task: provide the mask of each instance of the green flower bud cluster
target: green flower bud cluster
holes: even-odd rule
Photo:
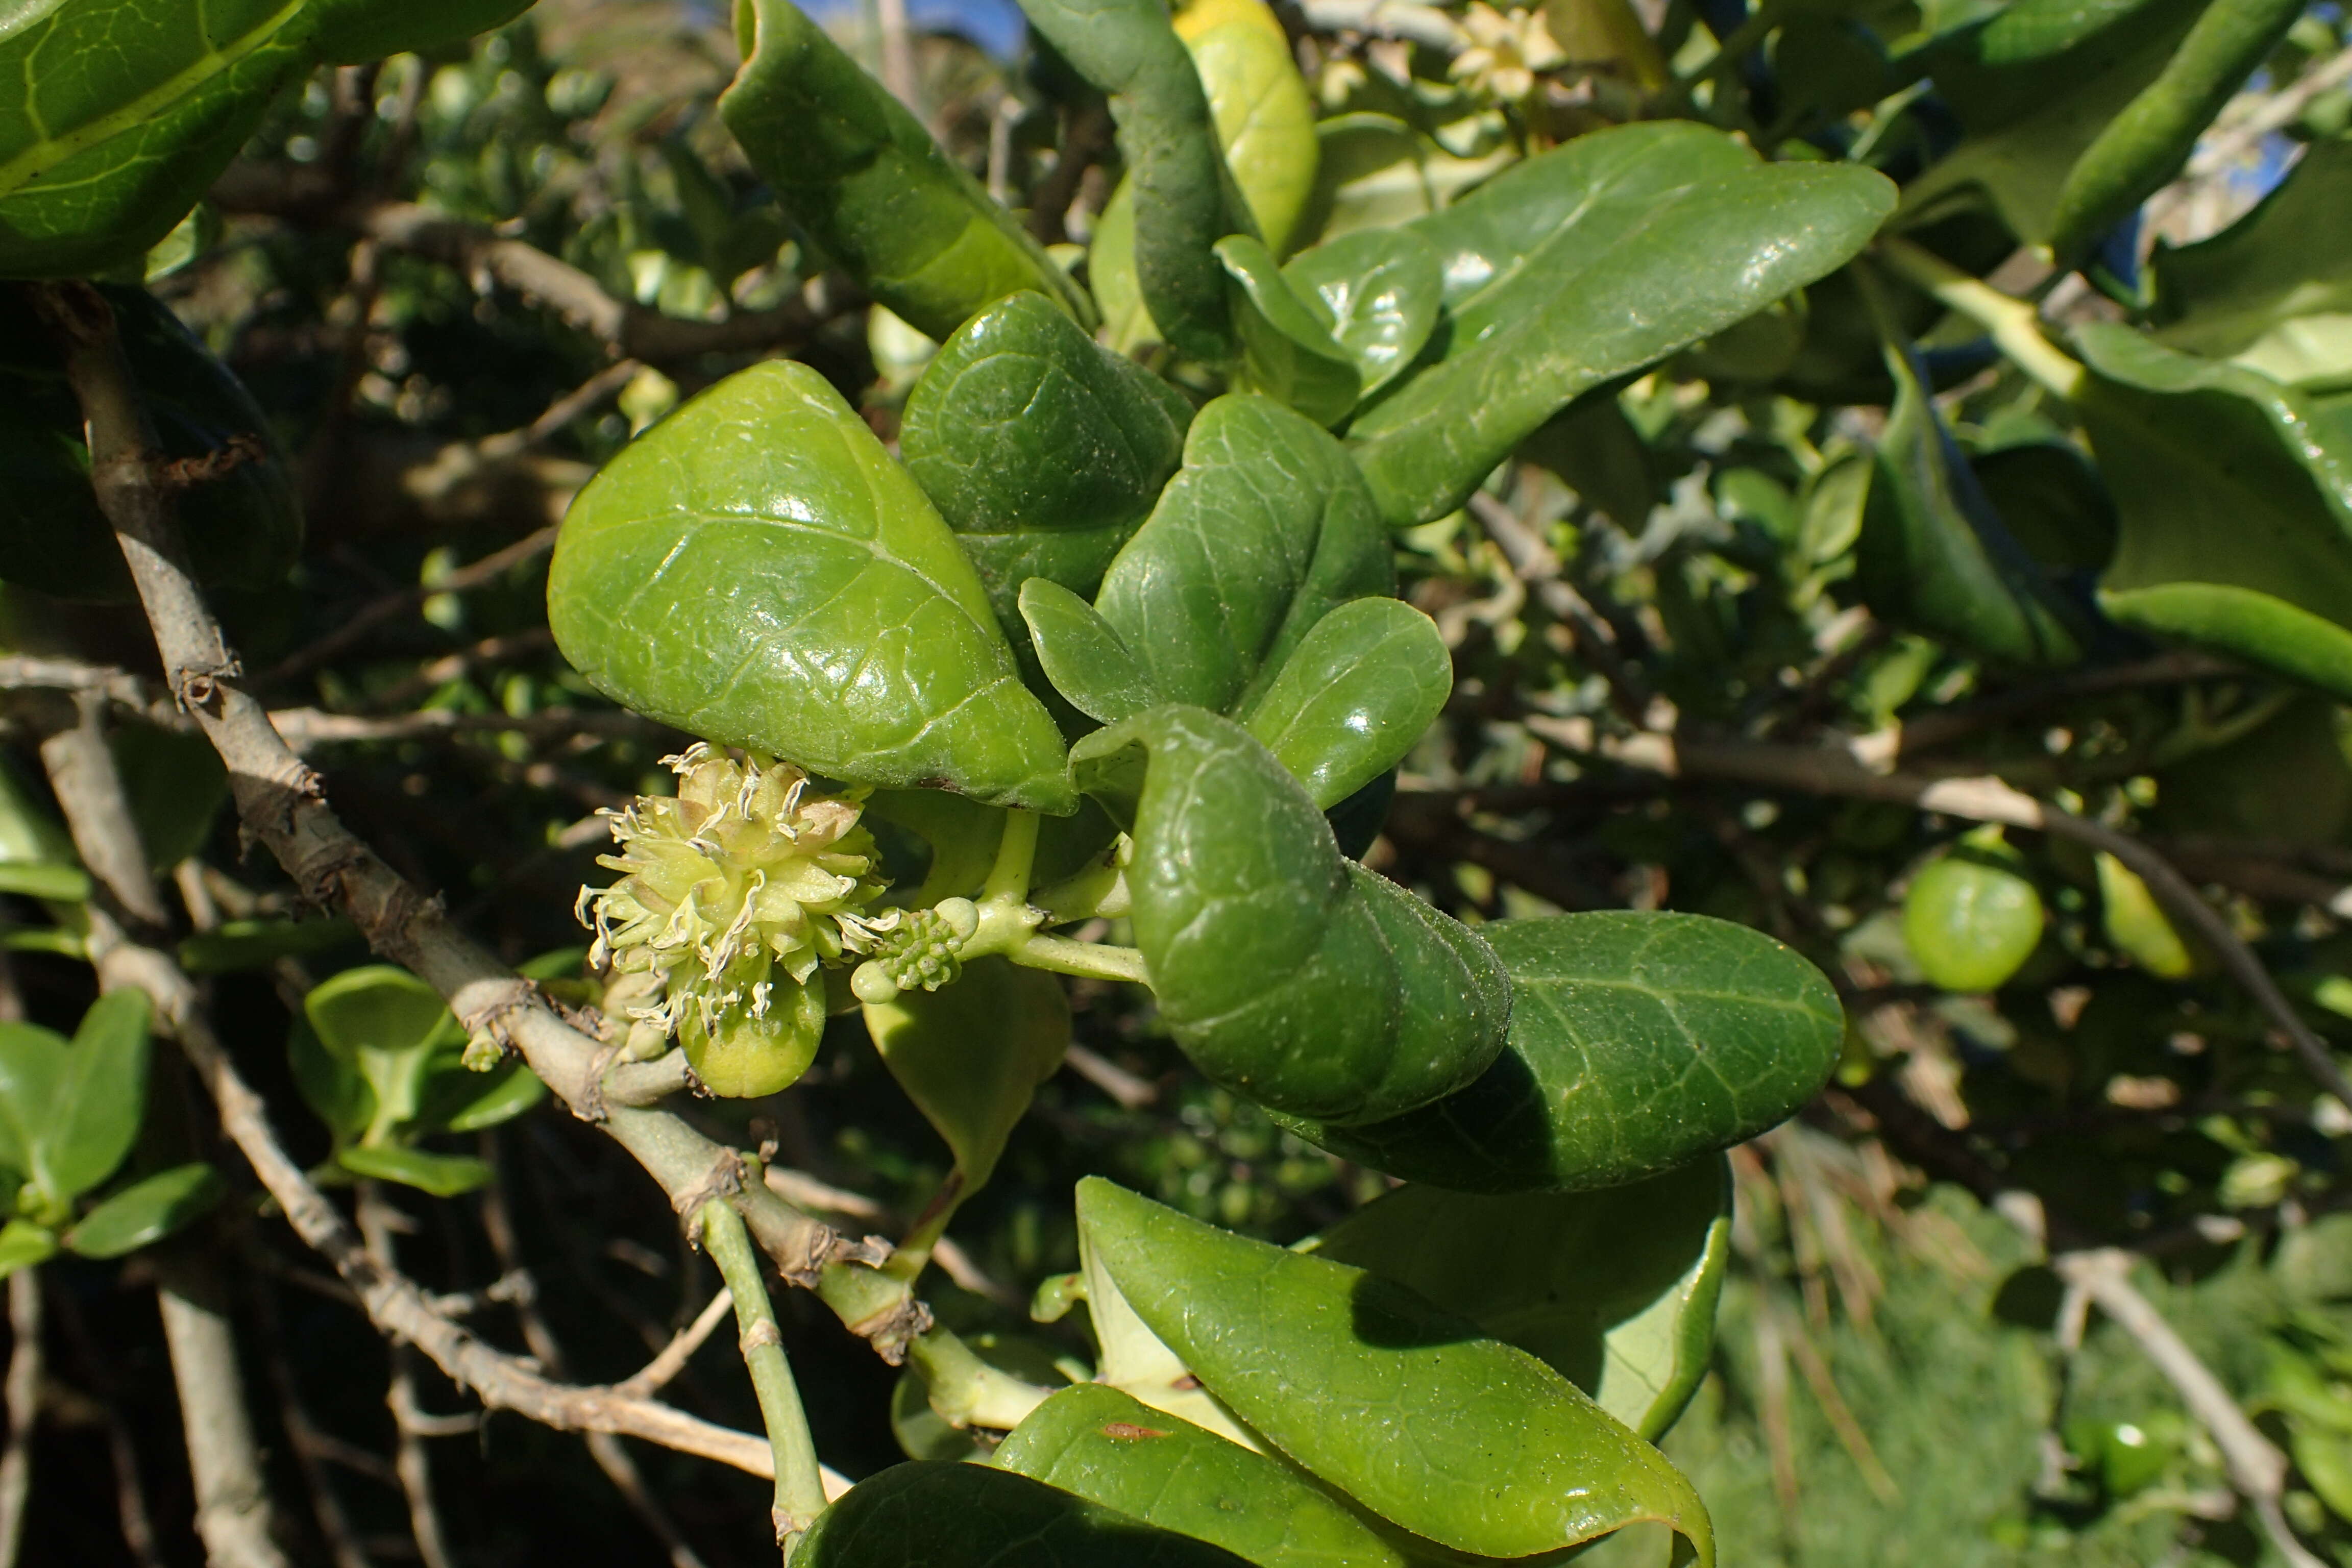
[[[870,957],[850,977],[853,993],[863,1002],[876,1005],[891,1002],[904,990],[935,991],[956,981],[961,973],[960,951],[978,928],[978,909],[969,899],[952,898],[931,909],[906,911],[895,928],[878,939]]]
[[[657,989],[639,981],[629,1017],[678,1042],[703,1084],[716,1094],[742,1097],[772,1093],[799,1078],[813,1058],[828,1009],[820,968],[867,952],[900,921],[898,910],[872,917],[862,911],[887,886],[874,872],[878,854],[856,800],[811,795],[807,775],[793,764],[737,762],[706,743],[666,761],[680,779],[675,798],[641,797],[613,816],[612,830],[621,850],[598,863],[625,875],[608,889],[582,890],[579,913],[596,933],[590,962],[597,968],[659,981]]]

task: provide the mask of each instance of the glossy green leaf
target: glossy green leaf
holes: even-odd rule
[[[2099,132],[2069,170],[2050,219],[2050,247],[2061,257],[2076,257],[2180,172],[2198,139],[2305,10],[2304,0],[2217,0],[2204,7],[2158,75]]]
[[[1381,231],[1444,208],[1464,192],[1516,161],[1516,152],[1507,143],[1484,156],[1459,159],[1401,120],[1379,113],[1355,112],[1328,118],[1316,125],[1319,151],[1316,182],[1297,229],[1300,237],[1318,237],[1326,244],[1340,237],[1368,230]]]
[[[32,1178],[58,1200],[71,1199],[99,1185],[115,1172],[133,1146],[145,1113],[150,1051],[150,1006],[144,992],[125,988],[102,994],[86,1011],[76,1031],[33,1148]]]
[[[456,1196],[481,1187],[491,1178],[491,1168],[481,1160],[469,1156],[441,1154],[409,1147],[360,1144],[338,1150],[335,1162],[353,1175],[392,1182],[442,1197]]]
[[[1643,367],[1741,320],[1842,264],[1867,241],[1893,205],[1893,188],[1878,174],[1849,165],[1760,163],[1738,142],[1690,122],[1652,122],[1593,133],[1505,172],[1451,208],[1413,225],[1441,252],[1449,316],[1440,356],[1355,420],[1349,438],[1384,518],[1398,525],[1432,520],[1452,510],[1521,440],[1586,389]]]
[[[1342,858],[1318,805],[1276,758],[1240,727],[1198,709],[1168,705],[1090,737],[1073,754],[1079,763],[1138,746],[1148,753],[1127,873],[1134,931],[1165,1023],[1181,1048],[1212,1081],[1273,1109],[1347,1122],[1374,1121],[1427,1103],[1469,1082],[1496,1057],[1509,1005],[1501,969],[1481,938],[1384,879]]]
[[[1452,656],[1430,617],[1393,598],[1364,598],[1342,605],[1319,620],[1282,665],[1249,714],[1245,726],[1306,788],[1318,808],[1330,809],[1397,763],[1440,714],[1452,689]]]
[[[1060,735],[1041,704],[1022,685],[980,579],[938,513],[864,423],[813,369],[772,360],[728,378],[680,408],[608,463],[573,501],[551,564],[548,609],[559,647],[589,680],[627,706],[717,742],[748,747],[853,783],[952,788],[988,802],[1066,813],[1072,807]]]
[[[2043,934],[2044,913],[2038,891],[2024,870],[2021,858],[1995,828],[1982,829],[1927,865],[1913,879],[1904,902],[1903,929],[1906,942],[1927,981],[1946,990],[1964,994],[1989,992],[2006,983],[2028,959]]]
[[[214,1166],[199,1162],[170,1168],[145,1178],[97,1205],[62,1237],[65,1247],[82,1257],[103,1259],[120,1257],[168,1237],[210,1209],[226,1192],[226,1184]]]
[[[1394,569],[1390,546],[1359,475],[1338,442],[1307,418],[1263,396],[1234,394],[1212,402],[1196,418],[1186,439],[1183,468],[1167,485],[1150,516],[1108,570],[1096,606],[1134,655],[1162,699],[1223,711],[1244,711],[1315,624],[1343,602],[1393,593]]]
[[[366,1075],[360,1070],[356,1058],[328,1049],[306,1018],[296,1018],[289,1031],[288,1054],[289,1072],[300,1095],[326,1125],[339,1145],[358,1139],[375,1120],[376,1097]]]
[[[0,79],[15,84],[0,100],[0,278],[70,277],[100,272],[141,258],[179,222],[251,134],[278,88],[309,68],[318,8],[303,0],[220,0],[198,6],[181,0],[70,0],[0,39]]]
[[[1038,289],[1090,327],[1092,315],[1082,294],[1013,217],[940,148],[921,123],[790,0],[739,0],[734,13],[744,64],[718,105],[729,130],[793,220],[874,298],[921,331],[942,341],[991,302],[1021,289]]]
[[[1261,242],[1245,235],[1220,240],[1214,251],[1227,276],[1228,297],[1244,353],[1238,388],[1263,393],[1325,426],[1342,421],[1356,405],[1362,383],[1352,356],[1331,336],[1332,321],[1319,295],[1304,297],[1286,281],[1272,252]]]
[[[1174,16],[1175,30],[1187,46],[1207,97],[1213,123],[1236,188],[1269,248],[1277,256],[1286,254],[1315,178],[1318,152],[1313,100],[1296,64],[1288,34],[1264,0],[1189,0]]]
[[[2312,683],[2344,698],[2352,695],[2352,455],[2336,448],[2345,437],[2321,426],[2305,396],[2252,370],[2179,354],[2124,326],[2093,324],[2077,333],[2091,374],[2077,405],[2119,513],[2119,547],[2100,584],[2100,605],[2117,622],[2152,635],[2203,644]]]
[[[0,890],[39,899],[76,903],[89,896],[90,882],[62,825],[31,794],[5,762],[0,762]]]
[[[1082,1219],[1077,1229],[1083,1294],[1097,1346],[1096,1383],[1132,1396],[1144,1405],[1243,1447],[1263,1452],[1264,1441],[1249,1432],[1215,1395],[1204,1388],[1181,1358],[1141,1321],[1106,1269]]]
[[[5,1278],[21,1268],[37,1264],[55,1255],[59,1247],[53,1231],[47,1226],[21,1218],[10,1218],[0,1228],[0,1278]]]
[[[1122,177],[1097,219],[1088,249],[1087,268],[1089,288],[1104,322],[1103,334],[1107,346],[1125,357],[1160,342],[1162,336],[1143,299],[1136,261],[1135,195],[1132,183]]]
[[[954,1157],[958,1200],[986,1184],[1013,1127],[1026,1111],[1036,1087],[1057,1069],[1070,1040],[1069,1003],[1059,981],[1045,972],[1015,966],[1001,957],[983,957],[966,965],[960,979],[936,992],[903,991],[894,1002],[863,1007],[867,1030],[892,1076],[948,1145]]]
[[[992,1463],[1167,1529],[1213,1542],[1264,1568],[1403,1568],[1408,1560],[1355,1514],[1280,1462],[1143,1405],[1126,1394],[1099,1384],[1062,1389],[1022,1421],[994,1455]]]
[[[35,1176],[35,1163],[61,1079],[65,1073],[70,1047],[63,1037],[42,1026],[18,1022],[0,1022],[0,1167],[27,1180]]]
[[[2052,238],[2066,180],[2086,151],[2160,73],[2207,0],[2023,0],[1938,40],[1922,57],[1939,94],[1968,132],[1959,146],[1905,188],[1905,217],[1925,221],[1950,209],[1954,203],[1982,199],[2020,240],[2041,244]]]
[[[1007,1470],[958,1462],[911,1462],[888,1468],[858,1483],[822,1515],[795,1552],[794,1563],[809,1568],[942,1568],[954,1563],[986,1563],[991,1568],[1246,1568],[1245,1561],[1206,1542],[1166,1531]]]
[[[2080,447],[2062,441],[2027,441],[1973,456],[1969,464],[1994,514],[2030,556],[2052,571],[2096,573],[2112,559],[2117,536],[2114,502],[2097,469]]]
[[[1687,913],[1595,912],[1488,923],[1479,930],[1510,973],[1512,999],[1507,1048],[1474,1085],[1422,1110],[1376,1125],[1339,1128],[1291,1119],[1285,1123],[1328,1150],[1405,1179],[1465,1192],[1570,1191],[1613,1186],[1664,1172],[1764,1131],[1801,1109],[1828,1079],[1843,1044],[1843,1014],[1826,978],[1801,956],[1759,931]]]
[[[436,1047],[461,1046],[464,1036],[437,993],[419,978],[394,965],[373,964],[343,971],[317,984],[304,998],[304,1021],[326,1054],[357,1073],[366,1085],[369,1118],[361,1134],[373,1142],[415,1122],[422,1112]],[[346,1087],[335,1087],[320,1109],[331,1123],[351,1112],[360,1101]]]
[[[178,510],[184,535],[200,579],[214,587],[260,589],[280,583],[299,548],[303,528],[299,501],[265,416],[247,390],[184,327],[169,308],[142,289],[106,286],[101,290],[114,312],[130,369],[166,458],[189,459],[226,454],[234,442],[248,443],[255,457],[182,492]],[[71,601],[127,603],[135,597],[119,545],[95,503],[79,403],[67,384],[53,338],[19,290],[0,291],[0,519],[10,545],[0,556],[0,578]]]
[[[1361,395],[1369,396],[1403,372],[1421,352],[1436,325],[1442,295],[1442,271],[1435,248],[1410,228],[1355,232],[1297,255],[1283,269],[1283,278],[1299,293],[1319,299],[1329,318],[1329,333],[1353,361],[1361,382]]]
[[[1078,1185],[1079,1221],[1138,1313],[1244,1420],[1306,1468],[1384,1518],[1444,1547],[1485,1556],[1517,1558],[1581,1543],[1638,1521],[1665,1521],[1689,1538],[1703,1565],[1713,1563],[1712,1532],[1696,1493],[1663,1457],[1544,1363],[1407,1289],[1359,1268],[1221,1231],[1092,1177]]]
[[[973,318],[944,343],[908,400],[900,437],[906,468],[936,506],[975,565],[1002,624],[1018,629],[1017,595],[1027,579],[1038,576],[1087,597],[1179,465],[1192,407],[1171,385],[1103,347],[1034,292],[1009,296]]]
[[[2115,948],[2154,976],[2169,980],[2187,979],[2200,968],[2200,953],[2179,931],[2142,879],[2111,854],[2101,851],[2095,860],[2101,904],[2102,930]]]
[[[2200,242],[2177,247],[2159,242],[2151,259],[2158,341],[2182,352],[2231,360],[2289,384],[2341,381],[2352,374],[2352,142],[2321,141],[2309,146],[2298,163],[2262,202],[2231,226]]]
[[[463,1066],[464,1043],[449,1037],[437,1048],[420,1102],[416,1123],[421,1130],[463,1134],[499,1125],[529,1111],[546,1099],[545,1084],[519,1058],[508,1059],[482,1073]]]
[[[1045,579],[1031,579],[1022,588],[1018,605],[1046,677],[1065,698],[1087,715],[1104,722],[1115,722],[1157,704],[1161,699],[1139,660],[1100,613],[1067,588]]]
[[[475,36],[499,27],[530,9],[534,0],[317,0],[320,18],[316,47],[321,58],[334,64],[357,64],[386,58],[395,54],[433,52],[459,45]]]
[[[1976,654],[2016,664],[2051,668],[2078,661],[2083,652],[2083,616],[2054,589],[2044,569],[2019,544],[1996,513],[1937,407],[1912,352],[1900,343],[1888,345],[1885,358],[1898,391],[1879,439],[1855,556],[1857,584],[1873,612],[1893,624],[1929,633]]]
[[[1314,1255],[1367,1269],[1410,1289],[1546,1362],[1645,1439],[1658,1440],[1681,1413],[1706,1372],[1728,1249],[1732,1194],[1727,1165],[1718,1155],[1631,1185],[1591,1193],[1472,1195],[1408,1184],[1357,1212],[1320,1238]]]
[[[1195,358],[1221,362],[1232,350],[1222,275],[1210,248],[1225,234],[1255,232],[1255,225],[1223,159],[1202,79],[1159,0],[1025,0],[1023,8],[1030,23],[1087,81],[1111,97],[1120,151],[1131,189],[1134,270],[1142,302],[1171,346]]]
[[[904,1367],[893,1386],[890,1407],[892,1435],[908,1458],[920,1460],[962,1460],[982,1456],[983,1446],[992,1445],[994,1436],[951,1425],[932,1406],[930,1384],[920,1367],[911,1363]],[[982,1332],[965,1337],[962,1343],[983,1363],[1038,1387],[1054,1388],[1067,1384],[1073,1372],[1084,1370],[1040,1340]]]

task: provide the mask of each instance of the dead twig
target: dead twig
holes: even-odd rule
[[[11,1275],[8,1281],[8,1314],[13,1342],[5,1376],[5,1401],[8,1425],[5,1452],[0,1452],[0,1568],[16,1568],[22,1542],[26,1511],[30,1494],[32,1447],[38,1418],[44,1370],[42,1303],[38,1272],[27,1266]]]

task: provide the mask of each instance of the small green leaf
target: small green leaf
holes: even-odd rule
[[[937,511],[857,416],[814,370],[772,360],[727,378],[675,412],[605,466],[572,503],[551,565],[548,608],[560,647],[588,679],[625,705],[714,742],[750,748],[850,783],[950,787],[987,802],[1065,813],[1076,805],[1066,776],[1063,741],[1042,705],[1022,685],[982,583]]]
[[[126,988],[102,994],[87,1010],[78,1027],[33,1152],[33,1178],[58,1200],[69,1200],[99,1185],[115,1172],[134,1144],[145,1112],[150,1050],[150,1005],[143,992]]]
[[[227,773],[213,746],[200,732],[171,731],[131,721],[112,727],[108,737],[140,837],[153,868],[166,871],[203,849],[214,821],[229,798]]]
[[[1316,126],[1319,149],[1316,182],[1298,226],[1299,237],[1318,237],[1324,242],[1362,231],[1387,231],[1402,223],[1442,209],[1464,192],[1513,163],[1518,155],[1507,141],[1486,155],[1457,159],[1402,121],[1379,113],[1353,112],[1323,120]]]
[[[1309,420],[1265,397],[1234,394],[1212,402],[1196,418],[1186,439],[1183,466],[1105,576],[1096,606],[1125,642],[1161,698],[1227,713],[1247,706],[1317,622],[1343,602],[1394,592],[1391,551],[1360,477],[1339,443]]]
[[[1365,598],[1348,603],[1323,617],[1287,658],[1246,717],[1246,727],[1305,786],[1318,806],[1327,811],[1396,764],[1442,711],[1452,689],[1452,658],[1441,634],[1428,616],[1393,598]]]
[[[1020,589],[1019,607],[1046,677],[1065,698],[1087,715],[1103,722],[1115,722],[1157,704],[1160,697],[1139,661],[1118,633],[1094,607],[1060,584],[1034,577]]]
[[[64,1246],[82,1257],[103,1259],[120,1257],[167,1237],[209,1210],[226,1193],[226,1184],[211,1164],[194,1163],[161,1171],[106,1198],[63,1236]]]
[[[1412,364],[1436,325],[1442,293],[1442,271],[1435,249],[1412,229],[1396,228],[1354,233],[1304,252],[1283,268],[1282,277],[1298,292],[1319,299],[1329,317],[1329,333],[1354,362],[1361,381],[1360,395],[1369,397]]]
[[[2119,546],[2100,584],[2100,605],[2116,621],[2141,632],[2208,645],[2347,698],[2352,689],[2352,458],[2305,396],[2252,370],[2181,354],[2119,324],[2091,324],[2076,335],[2091,374],[2077,403],[2120,517]]]
[[[12,893],[45,901],[78,903],[89,898],[92,886],[87,873],[75,865],[27,863],[0,861],[0,892]]]
[[[1389,1521],[1444,1547],[1488,1557],[1519,1558],[1582,1543],[1641,1520],[1666,1522],[1688,1538],[1703,1566],[1713,1563],[1712,1529],[1695,1490],[1666,1460],[1546,1363],[1404,1289],[1359,1268],[1217,1230],[1095,1177],[1078,1185],[1079,1221],[1137,1312],[1241,1418],[1307,1469]]]
[[[436,1047],[462,1042],[462,1034],[437,993],[421,980],[396,966],[377,964],[344,971],[314,986],[304,999],[305,1019],[324,1051],[362,1076],[367,1086],[371,1114],[365,1131],[385,1132],[412,1124],[419,1114]],[[339,1114],[347,1114],[356,1102],[346,1088],[329,1089],[323,1079],[320,1085]]]
[[[1016,634],[1022,622],[1014,602],[1025,580],[1041,576],[1079,595],[1092,597],[1108,565],[1140,522],[1180,461],[1192,407],[1171,385],[1092,342],[1084,331],[1034,293],[1021,292],[998,301],[969,321],[943,344],[908,399],[900,439],[907,468],[940,511],[975,565],[1001,622]]]
[[[1507,1047],[1478,1080],[1453,1096],[1381,1124],[1342,1128],[1280,1119],[1320,1146],[1404,1179],[1465,1192],[1572,1191],[1613,1186],[1673,1169],[1765,1131],[1798,1110],[1825,1082],[1843,1048],[1843,1018],[1833,990],[1814,965],[1767,935],[1720,921],[1682,913],[1595,912],[1488,923],[1479,930],[1509,972],[1512,995]]]
[[[1111,1387],[1086,1384],[1059,1391],[1022,1421],[994,1455],[993,1463],[1164,1528],[1221,1545],[1263,1568],[1404,1568],[1408,1559],[1345,1507],[1277,1461],[1151,1408]]]
[[[299,549],[303,527],[298,497],[267,417],[247,390],[159,300],[142,289],[109,286],[100,289],[114,314],[128,365],[166,459],[220,458],[238,443],[252,457],[179,495],[181,530],[200,581],[215,588],[268,589],[282,581]],[[114,533],[99,510],[90,480],[79,405],[68,384],[54,335],[35,315],[21,290],[0,291],[0,492],[21,516],[42,518],[42,526],[16,528],[0,557],[0,578],[56,596],[79,602],[131,603],[136,597]],[[8,244],[5,216],[0,217],[0,255]],[[118,8],[76,5],[68,14]]]
[[[1738,142],[1692,122],[1651,122],[1594,132],[1507,171],[1448,210],[1412,225],[1442,254],[1448,317],[1441,355],[1356,419],[1349,439],[1384,518],[1399,526],[1444,516],[1525,437],[1585,390],[1642,368],[1738,321],[1832,269],[1861,249],[1894,205],[1894,188],[1879,174],[1851,165],[1759,162]]]
[[[1891,342],[1885,357],[1898,391],[1877,446],[1856,553],[1856,578],[1871,610],[1897,626],[1908,626],[1983,656],[2026,666],[2051,667],[2075,663],[2083,654],[2082,616],[2053,586],[2044,569],[2025,552],[2001,522],[1937,410],[1909,346]]]
[[[485,1072],[476,1072],[463,1066],[464,1045],[452,1040],[438,1049],[422,1096],[415,1125],[422,1131],[466,1133],[499,1125],[529,1111],[547,1098],[545,1085],[520,1058],[504,1062]]]
[[[2211,358],[2229,359],[2285,383],[2341,382],[2352,369],[2352,353],[2346,349],[2346,327],[2352,322],[2352,142],[2327,140],[2312,143],[2281,183],[2242,218],[2211,237],[2179,247],[2158,242],[2151,259],[2158,340],[2171,348]]]
[[[1173,347],[1197,359],[1218,363],[1228,356],[1232,342],[1221,270],[1210,249],[1225,234],[1255,232],[1255,224],[1222,155],[1201,77],[1159,0],[1025,0],[1023,9],[1031,24],[1087,82],[1111,97],[1133,210],[1132,257],[1142,304]]]
[[[305,1100],[327,1126],[339,1145],[359,1138],[375,1120],[376,1094],[353,1058],[328,1049],[306,1018],[295,1018],[289,1029],[288,1044],[289,1067],[296,1086]]]
[[[36,1163],[53,1112],[58,1087],[67,1073],[69,1047],[63,1037],[37,1026],[17,1022],[0,1022],[0,1168],[37,1181]]]
[[[922,124],[790,0],[738,0],[734,17],[744,64],[718,104],[728,129],[792,217],[875,299],[931,338],[944,340],[990,302],[1022,289],[1039,290],[1089,326],[1091,314],[1082,295],[1015,219],[938,146]]]
[[[57,1237],[50,1228],[22,1218],[10,1218],[0,1228],[0,1278],[5,1278],[21,1268],[37,1264],[55,1255],[58,1248]]]
[[[1242,374],[1235,384],[1241,389],[1263,393],[1325,427],[1345,419],[1357,402],[1362,384],[1353,358],[1332,336],[1334,321],[1319,294],[1303,296],[1286,279],[1272,252],[1262,243],[1245,235],[1221,239],[1214,251],[1227,276],[1228,296],[1243,350]]]
[[[1245,1561],[1209,1543],[1168,1531],[1010,1471],[959,1462],[908,1462],[863,1479],[823,1514],[800,1545],[793,1561],[809,1568],[942,1568],[954,1563],[985,1563],[992,1568],[1245,1568]]]
[[[1013,965],[1001,957],[983,957],[965,966],[960,979],[936,992],[903,991],[894,1002],[863,1007],[867,1030],[891,1074],[948,1145],[955,1159],[956,1202],[986,1184],[1014,1126],[1026,1110],[1035,1089],[1058,1068],[1071,1037],[1068,1003],[1060,983],[1048,973]]]
[[[1356,1213],[1323,1237],[1313,1254],[1369,1270],[1420,1294],[1546,1362],[1645,1439],[1655,1441],[1674,1424],[1706,1373],[1714,1339],[1716,1309],[1728,1257],[1731,1193],[1727,1164],[1718,1155],[1631,1185],[1591,1193],[1470,1195],[1408,1184]]]
[[[456,1196],[481,1187],[491,1178],[490,1167],[478,1158],[440,1154],[408,1147],[354,1145],[338,1151],[335,1161],[353,1175],[397,1183],[441,1197]]]
[[[1508,1002],[1502,971],[1482,939],[1392,883],[1343,858],[1318,804],[1273,755],[1237,725],[1200,710],[1169,705],[1089,737],[1074,752],[1075,763],[1139,746],[1150,757],[1136,811],[1129,880],[1134,931],[1165,1022],[1180,1047],[1212,1081],[1272,1109],[1344,1122],[1372,1121],[1425,1104],[1470,1082],[1499,1052]]]
[[[534,0],[319,0],[320,27],[316,46],[321,58],[332,64],[361,64],[404,53],[430,53],[459,45],[477,35],[500,27],[530,9]]]
[[[319,8],[304,0],[222,0],[198,6],[177,0],[74,0],[0,37],[0,79],[16,86],[0,102],[0,278],[89,276],[140,258],[178,223],[251,134],[280,86],[308,68]]]

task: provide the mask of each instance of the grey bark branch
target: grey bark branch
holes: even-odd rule
[[[157,1298],[178,1396],[196,1505],[195,1525],[212,1568],[291,1568],[274,1539],[275,1510],[264,1479],[259,1451],[248,1415],[235,1339],[220,1283],[200,1254],[182,1250],[161,1266]]]
[[[19,1559],[31,1478],[32,1448],[37,1422],[44,1370],[42,1300],[36,1268],[21,1268],[8,1279],[8,1314],[13,1342],[5,1377],[5,1401],[8,1424],[5,1451],[0,1451],[0,1568],[16,1568]]]

